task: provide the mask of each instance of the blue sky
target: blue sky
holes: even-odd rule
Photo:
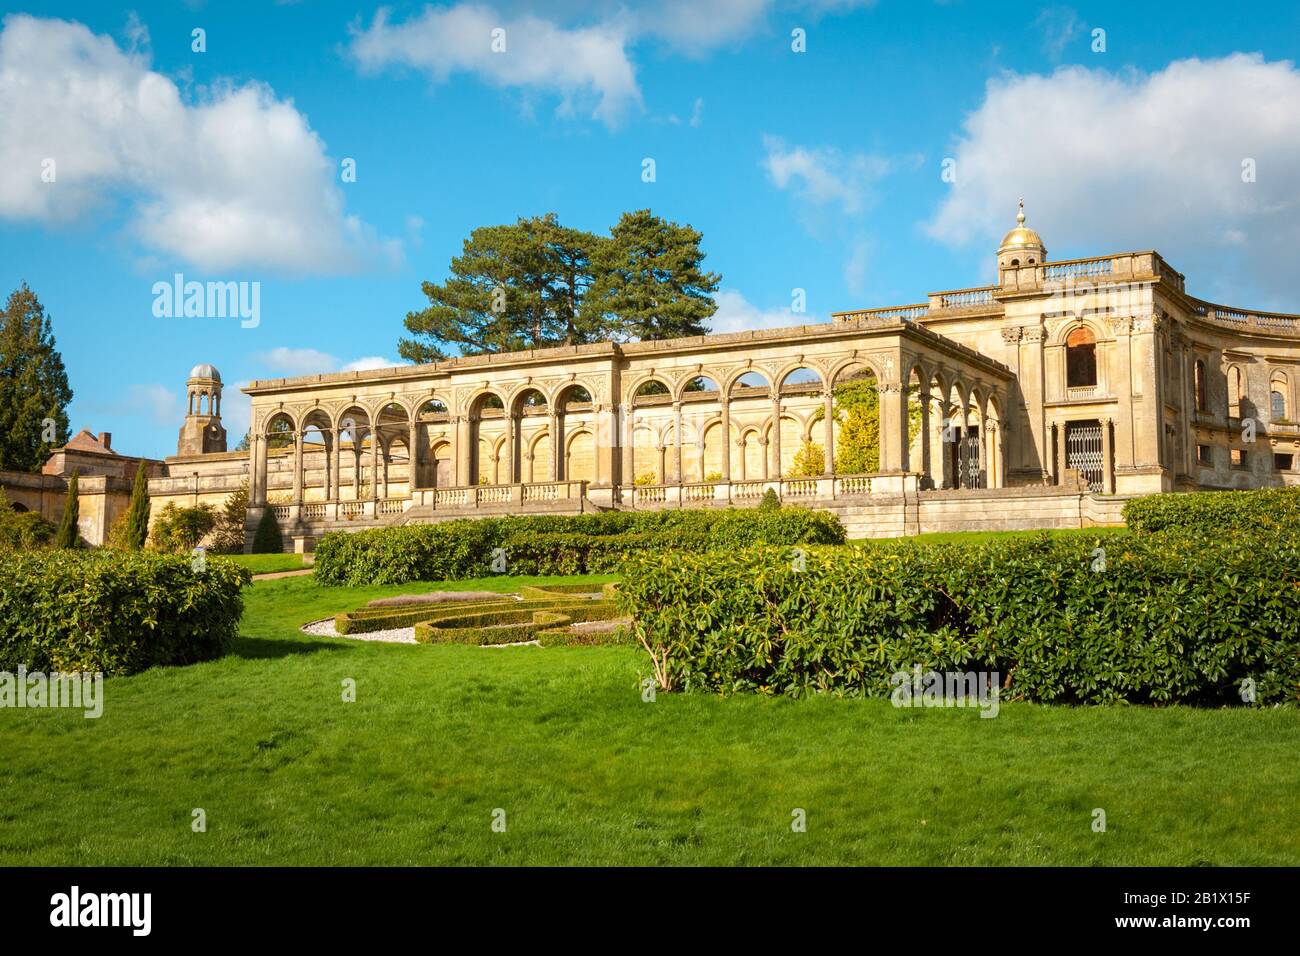
[[[1020,195],[1054,259],[1154,247],[1186,274],[1192,293],[1231,304],[1300,311],[1294,249],[1300,241],[1300,72],[1296,68],[1300,13],[1293,4],[1260,2],[1233,14],[1209,3],[1011,5],[976,1],[724,0],[714,3],[389,4],[244,2],[11,4],[0,33],[0,283],[6,293],[25,279],[48,307],[73,386],[72,427],[112,431],[119,451],[160,457],[174,452],[188,368],[203,360],[223,371],[232,442],[244,431],[247,413],[234,385],[252,379],[394,362],[404,315],[422,306],[421,280],[439,280],[472,228],[553,211],[568,225],[604,231],[626,210],[646,207],[703,231],[708,266],[723,275],[718,330],[825,320],[832,310],[915,302],[931,291],[985,284]],[[180,271],[187,279],[261,283],[260,324],[244,329],[236,318],[156,318],[151,287]],[[790,313],[793,289],[806,289],[807,314]],[[340,162],[355,159],[356,182],[341,182]],[[491,52],[491,29],[505,29],[505,52]],[[806,31],[806,53],[792,50],[793,29]],[[643,159],[655,160],[655,182],[642,182]],[[206,51],[192,50],[194,29],[205,30]],[[40,178],[48,158],[56,161],[54,183]]]

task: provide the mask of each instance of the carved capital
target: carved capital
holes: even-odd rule
[[[1023,340],[1030,343],[1040,343],[1044,337],[1044,331],[1042,327],[1038,326],[1027,326],[1023,328]]]
[[[1014,344],[1019,342],[1023,335],[1023,328],[1018,327],[1005,327],[1000,330],[1002,338],[1005,344]]]

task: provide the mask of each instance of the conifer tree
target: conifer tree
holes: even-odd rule
[[[129,550],[138,551],[143,549],[148,535],[150,508],[148,492],[148,481],[143,459],[138,467],[133,486],[132,493],[127,513],[127,524],[124,545]]]
[[[74,470],[69,480],[66,500],[63,513],[55,539],[55,548],[70,549],[78,547],[80,540],[78,525],[79,515],[78,482],[79,471]]]

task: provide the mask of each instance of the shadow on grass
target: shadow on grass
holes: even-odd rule
[[[248,659],[266,659],[279,658],[322,651],[334,651],[346,649],[346,645],[335,642],[319,640],[306,636],[301,639],[252,638],[240,636],[236,640],[231,652],[232,656]]]

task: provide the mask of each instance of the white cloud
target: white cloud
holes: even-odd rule
[[[342,366],[341,371],[365,371],[375,369],[394,367],[403,364],[380,356],[365,356],[349,362]]]
[[[344,272],[400,257],[400,245],[382,239],[355,217],[346,214],[336,166],[303,115],[264,84],[218,85],[201,91],[195,101],[187,103],[175,81],[149,69],[147,54],[121,50],[112,38],[95,34],[79,23],[10,14],[0,36],[0,218],[49,222],[75,220],[120,199],[127,205],[128,231],[149,249],[213,271],[256,267],[293,274]],[[147,30],[135,20],[126,27],[133,48],[147,47]],[[46,159],[54,160],[55,182],[41,179]]]
[[[849,215],[861,212],[871,201],[874,186],[892,170],[893,164],[885,158],[861,153],[848,153],[829,147],[789,146],[779,137],[764,134],[763,141],[766,152],[762,164],[773,184],[783,190],[790,189],[804,202],[818,206],[832,206]]]
[[[786,327],[817,323],[823,320],[811,316],[807,313],[795,313],[789,307],[781,308],[761,309],[749,302],[743,294],[737,290],[723,289],[716,294],[717,310],[710,320],[713,333],[717,334]]]
[[[116,414],[131,415],[144,415],[155,425],[178,426],[185,414],[181,396],[177,390],[157,384],[133,384],[128,387],[125,401],[113,406],[111,411]]]
[[[378,356],[364,356],[345,363],[335,356],[312,348],[298,348],[279,347],[257,354],[254,359],[272,371],[289,377],[341,371],[361,371],[398,366],[403,363]]]
[[[739,44],[763,24],[771,4],[770,0],[713,0],[705,4],[696,0],[661,0],[637,12],[635,19],[638,31],[664,40],[675,49],[693,55],[701,55],[718,46]]]
[[[983,104],[967,118],[955,151],[957,180],[925,229],[932,237],[951,244],[994,243],[1012,224],[1018,196],[1025,196],[1029,224],[1042,234],[1049,250],[1081,255],[1155,247],[1189,277],[1189,291],[1211,297],[1238,285],[1242,268],[1267,292],[1294,296],[1300,289],[1293,252],[1300,244],[1300,144],[1300,73],[1290,61],[1266,62],[1259,54],[1235,54],[1218,60],[1181,60],[1151,75],[1066,67],[1050,75],[1009,75],[989,83]],[[1243,162],[1253,159],[1257,181],[1243,183]]]
[[[339,360],[333,356],[315,349],[278,347],[259,354],[255,358],[263,365],[273,370],[291,375],[315,374],[336,369]]]
[[[508,18],[483,5],[463,3],[447,8],[426,7],[421,14],[401,23],[391,23],[387,8],[379,10],[369,28],[354,28],[350,52],[363,71],[375,71],[392,66],[408,66],[424,71],[438,82],[446,82],[453,73],[472,73],[491,85],[505,88],[540,89],[561,96],[560,113],[571,113],[589,107],[592,116],[614,127],[629,109],[643,105],[633,66],[627,54],[628,26],[621,18],[590,26],[567,28],[526,13]],[[505,52],[493,52],[493,30],[504,29]]]
[[[1043,48],[1050,58],[1056,60],[1060,58],[1069,44],[1077,38],[1084,27],[1075,9],[1062,6],[1052,6],[1043,9],[1035,20],[1035,25],[1041,33]]]

